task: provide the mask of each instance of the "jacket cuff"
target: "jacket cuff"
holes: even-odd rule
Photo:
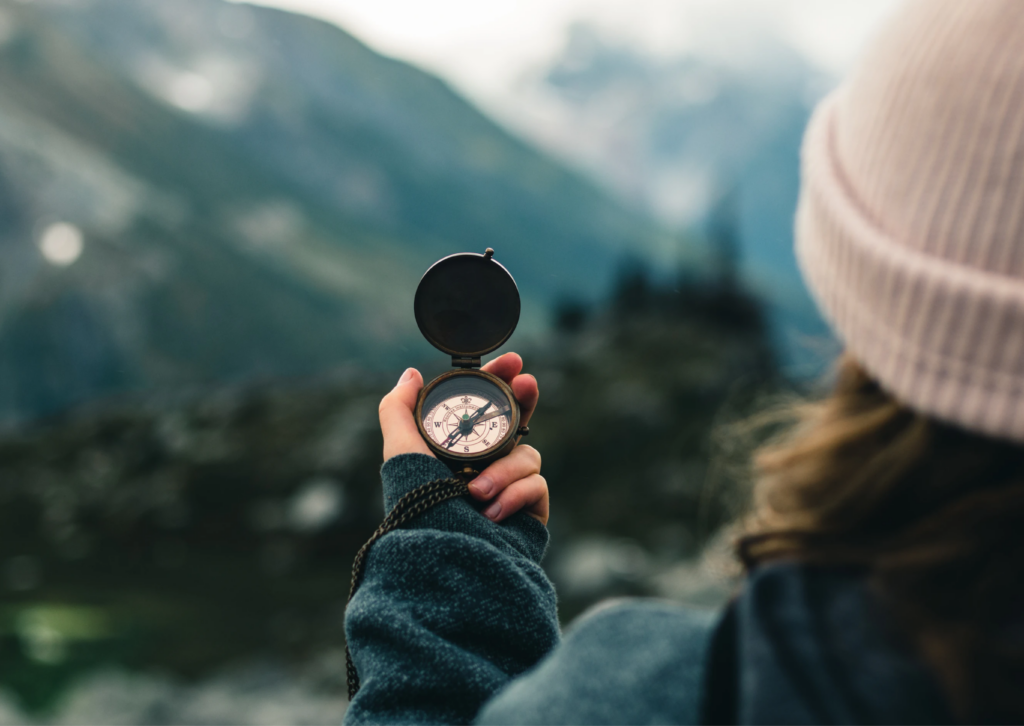
[[[479,509],[487,504],[474,501],[471,497],[458,497],[422,513],[408,528],[415,529],[430,529],[467,535],[485,540],[507,554],[524,556],[538,564],[542,559],[549,539],[547,527],[523,511],[517,512],[498,524],[479,514]],[[402,454],[387,460],[381,470],[384,493],[385,512],[389,513],[401,497],[417,487],[434,480],[450,478],[454,475],[443,462],[424,454]]]
[[[451,478],[453,474],[449,468],[436,458],[420,453],[399,454],[384,462],[381,469],[385,514],[389,513],[401,497],[424,484],[439,479]]]

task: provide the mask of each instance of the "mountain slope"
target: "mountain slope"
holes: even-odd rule
[[[94,0],[75,2],[0,5],[0,252],[0,418],[33,416],[113,391],[161,388],[261,376],[304,375],[348,364],[381,365],[427,351],[412,323],[411,301],[418,275],[443,254],[492,246],[517,277],[526,303],[524,325],[537,324],[548,301],[565,294],[594,297],[606,287],[617,260],[658,241],[659,231],[641,216],[626,212],[585,182],[506,133],[436,79],[408,65],[379,56],[336,27],[301,16],[212,0]],[[84,234],[82,253],[71,265],[49,263],[36,246],[54,222],[70,223]]]

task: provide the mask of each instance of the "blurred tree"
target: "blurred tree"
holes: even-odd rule
[[[741,244],[740,227],[738,213],[738,190],[734,187],[730,187],[720,194],[711,208],[707,223],[707,234],[712,252],[712,268],[717,276],[717,284],[724,289],[734,290],[738,285],[740,262]]]

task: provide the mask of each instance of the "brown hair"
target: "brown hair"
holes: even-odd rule
[[[1024,721],[1024,500],[1024,446],[975,434],[940,422],[906,408],[881,389],[849,355],[840,358],[833,393],[822,400],[790,407],[794,426],[755,452],[753,508],[737,550],[746,569],[781,558],[819,564],[861,565],[866,569],[869,583],[891,609],[943,685],[954,714],[965,721]]]

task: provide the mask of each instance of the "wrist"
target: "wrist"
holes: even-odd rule
[[[432,456],[420,453],[405,453],[388,458],[381,467],[385,513],[389,512],[401,497],[418,487],[428,482],[451,477],[452,473],[447,466]]]

